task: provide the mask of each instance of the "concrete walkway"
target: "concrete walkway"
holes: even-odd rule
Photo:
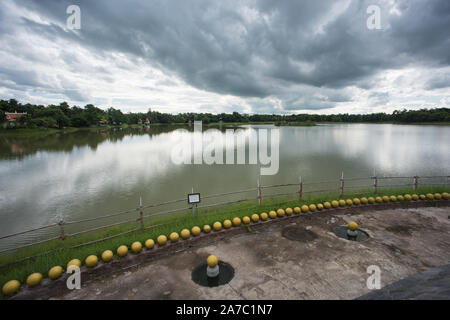
[[[82,284],[82,289],[52,298],[63,299],[354,299],[371,292],[367,287],[367,267],[374,264],[381,269],[381,286],[387,288],[389,297],[396,299],[430,297],[421,295],[421,286],[419,281],[414,289],[415,295],[409,295],[404,286],[386,287],[394,282],[419,272],[450,263],[450,208],[391,209],[378,211],[370,211],[359,214],[318,213],[299,217],[285,223],[272,225],[258,231],[241,234],[164,257],[117,274],[106,276],[101,280],[94,280]],[[191,271],[204,261],[209,254],[214,254],[235,268],[235,276],[229,284],[213,288],[199,286],[191,280]],[[332,231],[336,226],[345,224],[352,219],[372,236],[368,241],[359,243],[337,238]],[[317,238],[304,242],[288,240],[281,235],[284,227],[295,225],[313,232]],[[445,282],[435,294],[433,298],[448,298],[450,282]],[[381,290],[373,293],[365,298],[384,298]],[[427,273],[437,275],[436,282],[443,275],[448,277],[448,269],[442,273]],[[411,282],[404,282],[409,289]]]

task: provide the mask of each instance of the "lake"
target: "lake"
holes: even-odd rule
[[[244,164],[234,165],[206,164],[176,165],[171,159],[171,150],[184,137],[196,134],[191,131],[180,134],[176,127],[166,126],[152,126],[140,129],[88,130],[50,136],[38,139],[28,140],[0,137],[0,236],[57,222],[60,215],[67,221],[76,220],[103,215],[137,207],[141,195],[145,204],[185,198],[192,190],[206,195],[256,187],[260,172],[260,165]],[[289,183],[297,183],[300,175],[304,182],[320,180],[338,180],[342,171],[346,177],[370,177],[375,171],[378,176],[421,176],[448,175],[450,171],[450,127],[380,124],[327,124],[309,127],[275,127],[268,125],[244,126],[244,131],[279,128],[279,169],[277,174],[260,176],[262,185]],[[46,231],[14,239],[4,239],[0,244],[0,248],[27,242],[34,237],[42,237]],[[211,133],[204,128],[204,136],[211,135],[212,141],[221,135],[226,136],[224,129]],[[244,197],[256,197],[256,192],[249,192]],[[370,179],[365,184],[370,186]]]

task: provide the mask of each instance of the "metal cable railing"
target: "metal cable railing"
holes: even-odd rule
[[[263,198],[272,198],[296,195],[301,202],[304,194],[322,193],[329,192],[339,192],[339,196],[343,198],[345,189],[352,190],[373,188],[375,194],[378,188],[411,187],[416,191],[419,186],[419,180],[426,179],[446,179],[445,182],[430,181],[426,183],[421,182],[420,185],[433,186],[444,186],[449,185],[449,175],[437,176],[384,176],[358,177],[344,178],[342,173],[341,179],[303,182],[300,176],[299,183],[293,183],[266,185],[260,185],[259,180],[257,187],[234,191],[202,196],[202,199],[210,199],[252,192],[257,192],[257,197],[251,197],[202,205],[193,207],[185,207],[163,210],[144,215],[144,211],[153,208],[181,203],[186,203],[186,199],[179,199],[145,205],[141,202],[138,207],[118,212],[100,216],[70,221],[63,221],[6,235],[0,236],[0,240],[8,239],[43,230],[54,227],[60,227],[60,234],[43,240],[35,241],[16,247],[1,250],[0,254],[23,249],[61,239],[63,244],[67,238],[72,238],[89,233],[118,226],[140,222],[140,227],[122,232],[106,237],[82,243],[69,247],[58,248],[47,252],[53,252],[67,248],[76,248],[103,241],[139,230],[146,230],[160,226],[173,223],[174,222],[166,222],[148,226],[144,226],[144,222],[154,218],[160,217],[191,210],[207,210],[211,208],[235,204],[257,200],[258,204],[249,208],[257,208],[263,205]],[[134,212],[139,212],[139,216],[126,220],[98,226],[69,233],[65,232],[64,227],[116,217]],[[262,190],[278,188],[284,188],[287,187],[299,187],[296,191],[263,194]],[[378,180],[412,179],[412,183],[407,183],[387,184],[379,185]],[[335,188],[331,188],[311,190],[305,190],[304,187],[320,184],[333,184],[337,184]],[[373,184],[361,185],[346,185],[345,182],[361,181],[364,180],[373,180]],[[33,255],[16,261],[24,261],[41,255]],[[227,213],[242,210],[242,207],[234,210],[226,210]],[[205,211],[204,215],[219,214]]]

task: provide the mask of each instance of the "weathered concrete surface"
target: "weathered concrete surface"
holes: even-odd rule
[[[103,279],[83,283],[82,288],[53,298],[62,299],[354,299],[370,292],[366,285],[368,265],[378,265],[381,270],[381,283],[383,287],[418,272],[450,263],[450,208],[391,209],[379,211],[369,211],[359,214],[324,213],[302,216],[281,224],[275,224],[254,232],[236,235],[229,238],[164,257],[117,274],[107,276]],[[222,260],[232,265],[235,270],[235,277],[229,284],[214,288],[200,287],[191,280],[191,272],[198,264],[202,263],[209,254],[215,254]],[[334,227],[344,224],[352,219],[373,237],[366,242],[358,243],[337,238],[332,231]],[[281,236],[283,227],[294,224],[314,232],[318,237],[312,241],[304,243],[287,239]]]

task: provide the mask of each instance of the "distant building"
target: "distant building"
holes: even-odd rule
[[[98,126],[105,126],[106,125],[106,121],[102,120],[101,119],[98,123]]]
[[[24,115],[28,114],[26,113],[17,113],[17,111],[13,112],[15,113],[10,113],[6,112],[5,114],[6,116],[6,120],[9,122],[14,122]]]
[[[147,125],[151,124],[150,123],[148,116],[145,120],[145,124]]]

